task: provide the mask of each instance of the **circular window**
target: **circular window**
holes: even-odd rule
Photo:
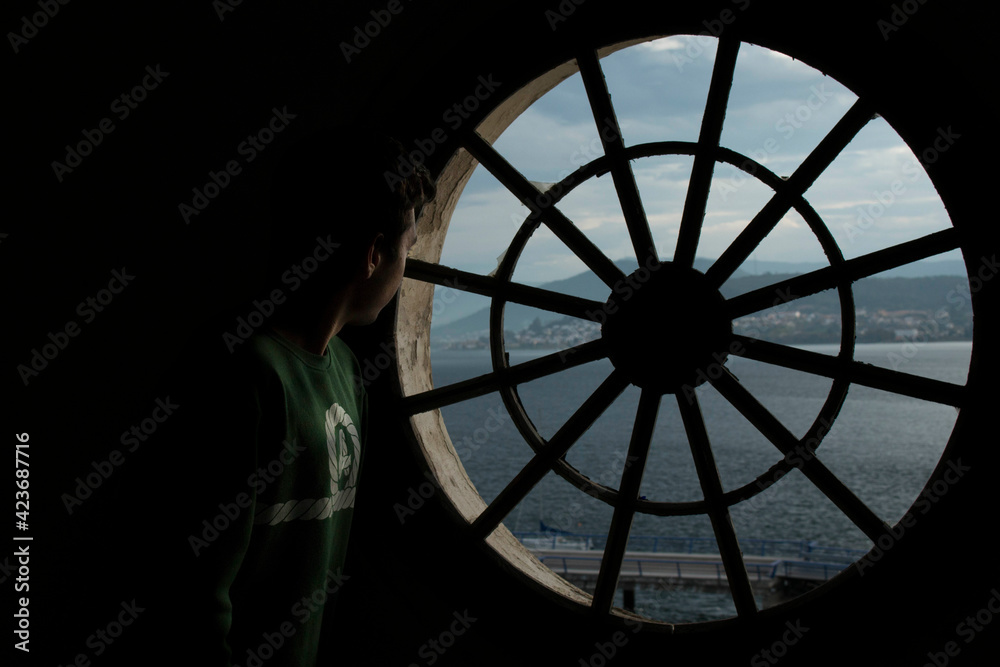
[[[438,180],[442,196],[424,212],[422,235],[401,292],[397,338],[405,407],[430,468],[469,531],[558,598],[600,614],[636,613],[666,623],[707,621],[755,614],[833,579],[855,576],[890,550],[956,465],[942,458],[962,405],[971,352],[972,312],[958,237],[923,167],[949,146],[946,133],[931,147],[908,147],[868,101],[796,59],[735,39],[675,35],[611,46],[570,60],[507,98],[474,130],[470,129]]]

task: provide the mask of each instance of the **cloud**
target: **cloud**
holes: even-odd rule
[[[680,36],[671,36],[640,44],[635,47],[640,52],[644,51],[648,52],[657,53],[665,51],[683,51],[687,45],[687,38]]]
[[[931,183],[910,150],[883,118],[869,122],[805,194],[849,256],[888,246],[949,226],[948,216]],[[848,88],[799,60],[746,43],[740,49],[723,131],[722,145],[757,159],[780,176],[790,176],[840,119],[857,97]],[[626,144],[668,140],[697,141],[716,52],[714,39],[696,36],[670,36],[623,49],[602,59],[602,66]],[[496,148],[532,181],[553,182],[603,154],[596,123],[579,74],[565,80],[519,117],[496,143]],[[528,211],[491,176],[476,176],[469,184],[454,217],[444,252],[491,270]],[[769,187],[731,166],[717,164],[698,255],[716,257],[774,194]],[[660,156],[631,162],[653,235],[663,256],[672,254],[693,161],[691,156]],[[631,244],[610,176],[586,182],[567,195],[559,206],[609,257],[632,256]],[[566,247],[544,228],[531,239],[517,270],[540,281],[564,277],[583,266]],[[797,261],[821,252],[812,231],[796,213],[788,215],[754,253],[762,259]],[[859,236],[846,237],[843,226],[858,218],[858,210],[871,205],[898,180],[906,187],[891,207]]]

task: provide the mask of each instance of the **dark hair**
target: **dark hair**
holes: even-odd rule
[[[270,196],[270,273],[283,271],[312,253],[321,238],[324,244],[337,243],[337,254],[365,248],[378,233],[384,234],[392,253],[405,229],[405,213],[414,208],[419,216],[419,209],[435,196],[435,186],[426,167],[409,164],[404,148],[397,140],[367,128],[341,127],[317,132],[303,138],[281,151],[273,162]],[[324,271],[348,270],[350,262],[334,261]]]

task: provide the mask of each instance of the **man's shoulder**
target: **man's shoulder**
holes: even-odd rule
[[[339,365],[342,370],[356,373],[360,368],[360,364],[354,352],[347,343],[337,336],[334,336],[328,345],[328,353],[332,355],[334,364]]]
[[[335,336],[329,342],[326,355],[318,355],[305,351],[272,330],[262,329],[247,339],[245,346],[234,355],[234,362],[246,372],[257,375],[266,374],[274,374],[283,375],[292,369],[352,376],[358,375],[360,366],[356,356],[348,344]]]
[[[294,355],[273,336],[262,332],[256,332],[247,338],[242,346],[231,354],[223,363],[227,372],[238,381],[250,385],[266,384],[274,381],[281,382],[281,378],[289,374],[290,367],[296,365]]]

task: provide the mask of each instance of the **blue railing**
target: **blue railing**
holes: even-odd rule
[[[793,557],[803,561],[818,561],[848,564],[865,555],[866,550],[821,546],[814,540],[752,539],[739,540],[744,556],[779,556]],[[627,551],[650,553],[719,553],[716,539],[704,537],[636,536],[629,537]],[[607,535],[582,533],[556,533],[545,531],[530,532],[513,532],[516,538],[534,548],[578,548],[582,550],[604,550]]]
[[[849,564],[859,559],[867,553],[865,550],[836,547],[821,546],[814,542],[811,542],[809,548],[801,554],[804,561],[820,560],[837,563]]]
[[[679,579],[694,579],[703,581],[714,578],[719,585],[726,579],[725,564],[720,560],[697,560],[624,558],[620,573],[621,577],[658,579],[674,576]],[[840,563],[826,563],[807,561],[778,560],[768,563],[744,563],[750,579],[758,582],[771,581],[777,578],[825,581],[842,571],[847,565]],[[602,558],[594,556],[544,555],[539,560],[556,573],[568,577],[572,575],[598,575]]]
[[[775,563],[772,573],[772,578],[780,577],[794,579],[828,580],[850,564],[808,561],[791,561],[783,560]]]
[[[680,578],[685,578],[684,570],[705,570],[714,571],[715,579],[721,583],[726,577],[724,562],[718,561],[700,561],[665,559],[624,558],[621,574],[626,576],[651,577],[664,577],[673,574]],[[581,573],[590,573],[597,574],[602,559],[598,557],[576,556],[541,556],[540,561],[555,572],[564,576]],[[782,561],[772,563],[745,563],[747,572],[752,580],[761,581],[774,579]],[[570,562],[592,564],[592,568],[578,569],[570,567]],[[668,573],[664,566],[673,566]],[[839,570],[834,571],[831,566],[831,576]],[[704,579],[708,577],[701,576],[696,578]],[[630,570],[629,565],[633,566]]]

